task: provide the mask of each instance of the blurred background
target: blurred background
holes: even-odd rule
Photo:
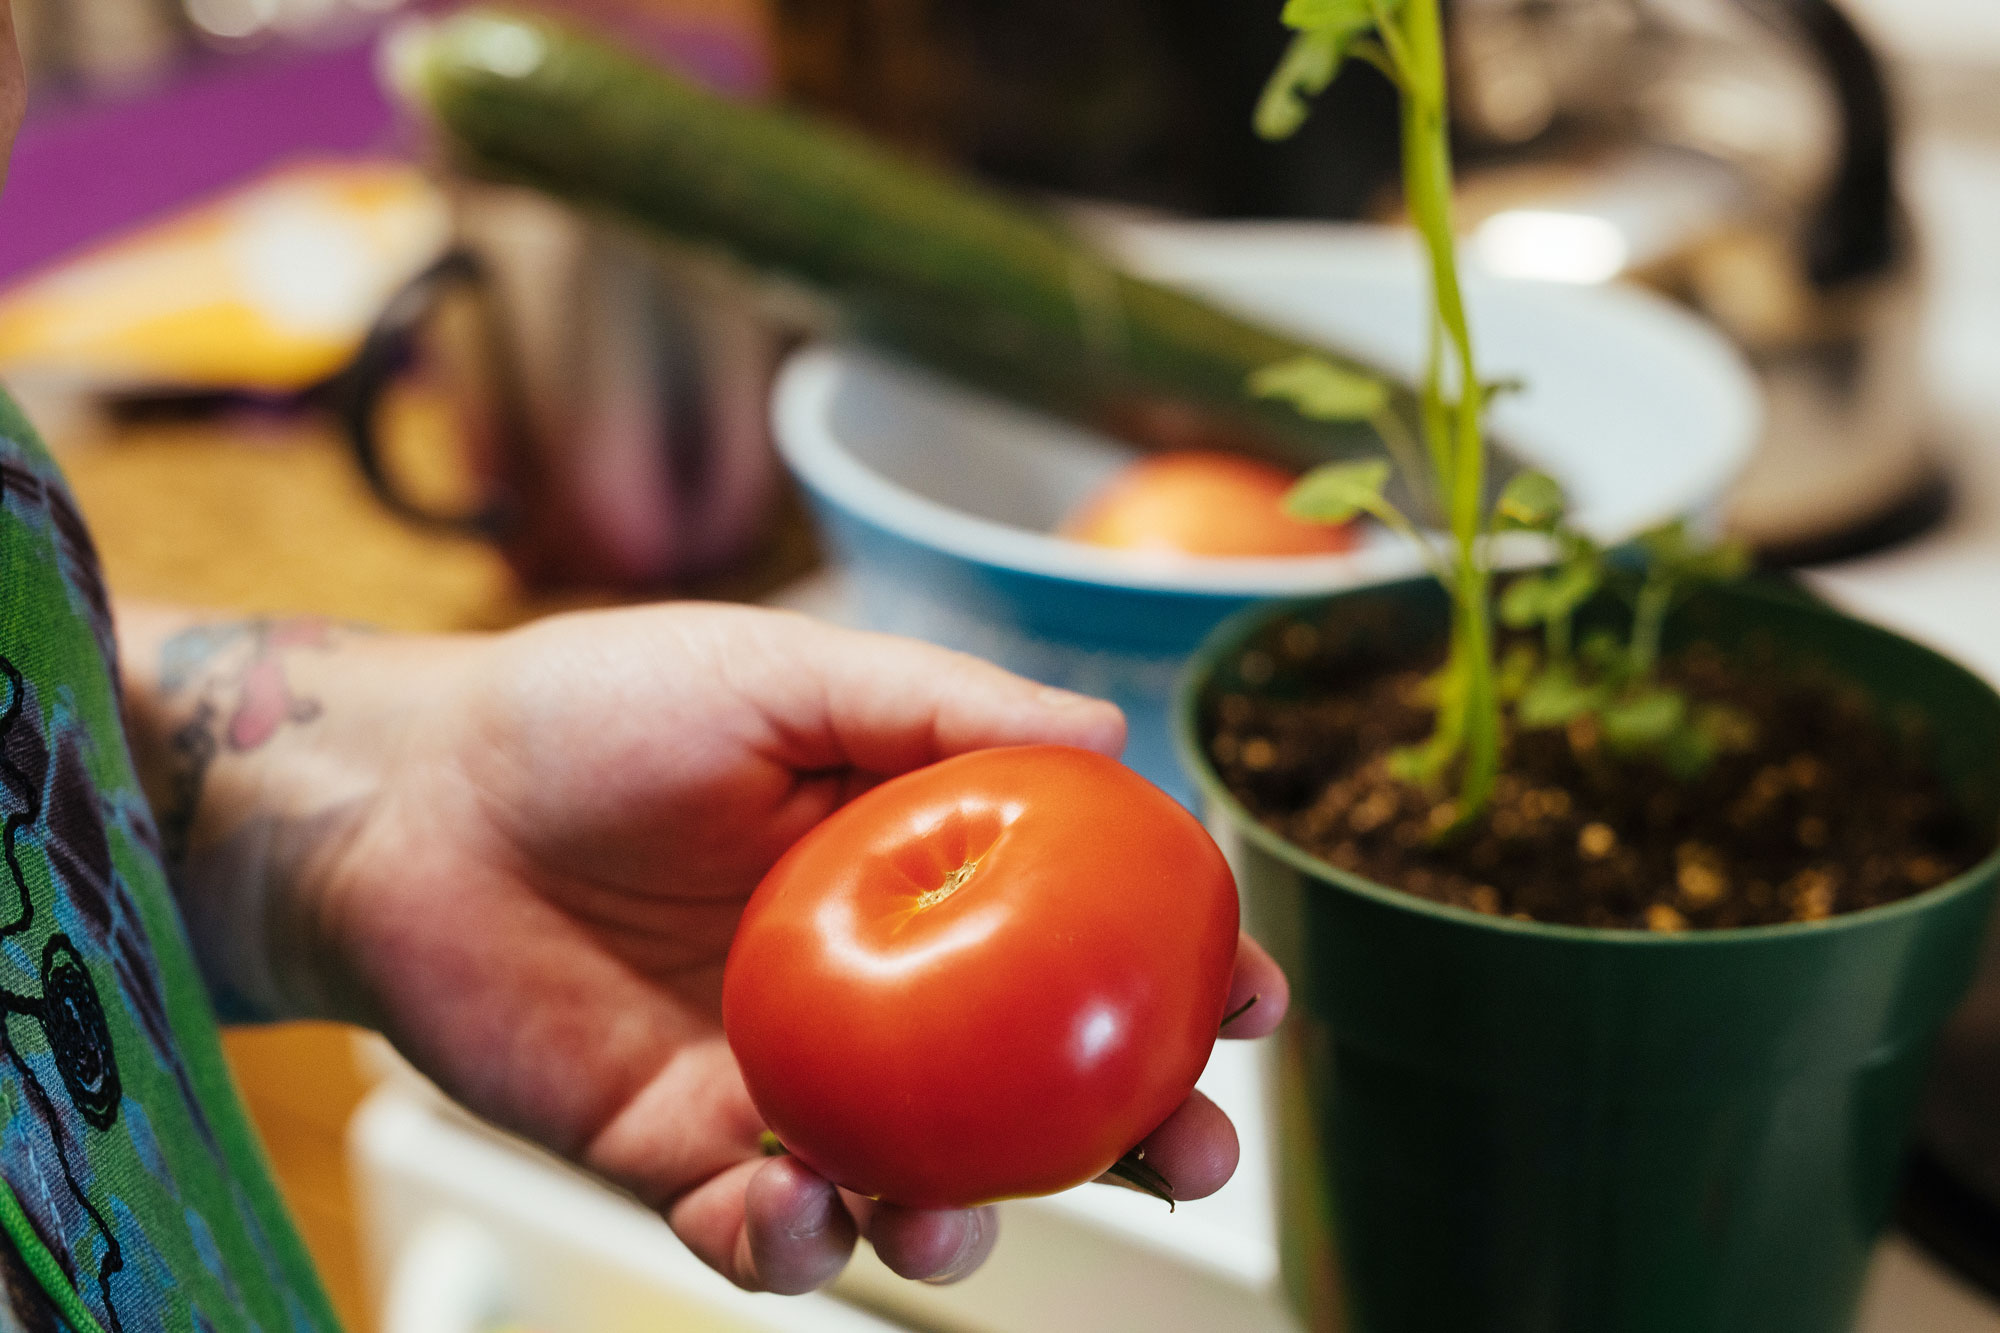
[[[820,329],[818,311],[720,264],[663,260],[645,240],[524,192],[461,181],[382,85],[381,34],[433,6],[416,0],[12,0],[29,65],[32,108],[0,206],[0,371],[44,428],[87,513],[119,593],[248,611],[306,611],[426,631],[502,627],[553,609],[667,594],[771,600],[858,619],[848,553],[826,551],[773,442],[768,400],[784,357]],[[1638,288],[1696,321],[1746,368],[1763,407],[1746,463],[1718,473],[1706,516],[1861,609],[2000,671],[2000,633],[1980,611],[2000,567],[2000,13],[1991,0],[1454,0],[1448,23],[1467,250],[1495,280],[1587,291]],[[1274,0],[554,0],[546,5],[729,97],[794,105],[1109,229],[1160,238],[1298,236],[1297,227],[1397,220],[1394,97],[1369,69],[1345,75],[1300,135],[1276,144],[1255,137],[1251,109],[1286,40]],[[354,1113],[394,1064],[336,1029],[236,1032],[230,1052],[293,1203],[352,1328],[457,1330],[421,1294],[397,1293],[398,1256],[419,1240],[474,1277],[495,1267],[491,1238],[418,1225],[451,1182],[416,1176],[459,1151],[477,1176],[489,1146],[416,1091],[355,1128]],[[1974,1290],[2000,1289],[1999,1150],[1931,1161],[1908,1225],[1955,1266],[1953,1314],[1915,1317],[1894,1271],[1871,1304],[1871,1328],[2000,1328]],[[883,1296],[863,1275],[856,1299],[886,1321],[947,1328],[1012,1328],[1002,1285],[960,1300]],[[743,1307],[674,1269],[704,1294],[685,1327],[863,1327],[849,1306]],[[1045,1236],[1111,1235],[1128,1220],[1063,1215]],[[1047,1254],[1027,1243],[999,1282],[1032,1285]],[[567,1259],[605,1283],[614,1261],[587,1246]],[[500,324],[513,366],[481,358]],[[1155,671],[1098,654],[1092,671]]]

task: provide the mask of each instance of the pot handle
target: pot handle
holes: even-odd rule
[[[509,482],[528,449],[516,361],[494,298],[492,279],[486,265],[468,249],[454,247],[409,280],[384,306],[351,363],[326,385],[325,392],[358,467],[372,492],[388,510],[420,526],[496,540],[506,537],[516,526],[517,508]],[[491,415],[498,457],[489,494],[465,511],[438,510],[406,492],[384,461],[379,425],[385,395],[414,358],[424,324],[443,299],[458,290],[472,296],[478,312],[480,347],[490,369],[487,391],[495,395]]]
[[[1885,272],[1900,258],[1894,178],[1895,124],[1881,63],[1860,31],[1832,0],[1738,0],[1748,11],[1793,33],[1812,52],[1832,93],[1840,114],[1839,158],[1829,187],[1809,218],[1802,239],[1810,278],[1823,288]]]

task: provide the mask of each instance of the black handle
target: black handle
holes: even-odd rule
[[[1739,0],[1746,8],[1795,35],[1810,49],[1834,95],[1840,114],[1839,157],[1831,184],[1808,220],[1803,240],[1808,272],[1815,284],[1824,287],[1885,272],[1900,258],[1895,184],[1895,122],[1881,65],[1862,33],[1832,0]]]
[[[523,457],[525,420],[509,343],[495,308],[488,269],[474,254],[461,248],[450,250],[396,291],[371,327],[353,361],[325,387],[326,397],[346,436],[357,466],[374,494],[391,512],[424,527],[492,539],[503,537],[514,525],[514,504],[503,479],[495,493],[465,512],[438,511],[411,497],[400,488],[383,460],[378,423],[384,397],[415,355],[422,325],[444,296],[455,290],[467,291],[477,300],[484,353],[496,369],[490,380],[498,399],[492,406],[504,463]]]

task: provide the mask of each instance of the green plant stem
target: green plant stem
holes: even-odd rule
[[[1474,568],[1466,571],[1471,588],[1458,598],[1459,636],[1464,640],[1464,719],[1465,757],[1456,823],[1459,827],[1483,813],[1497,781],[1499,762],[1499,713],[1486,570]]]
[[[1447,519],[1450,514],[1453,474],[1450,448],[1451,428],[1443,390],[1444,341],[1445,335],[1442,324],[1433,313],[1430,323],[1425,373],[1419,396],[1420,425],[1429,454],[1437,491]]]
[[[1459,658],[1465,647],[1454,602],[1447,660],[1438,677],[1438,694],[1436,718],[1432,735],[1416,751],[1416,772],[1427,780],[1438,775],[1461,750],[1464,737],[1464,683],[1466,675]],[[1443,580],[1448,590],[1454,586],[1450,580]]]
[[[1363,38],[1354,43],[1349,52],[1351,57],[1364,61],[1378,70],[1396,86],[1400,92],[1403,88],[1403,76],[1392,55],[1380,41]]]
[[[1406,481],[1420,512],[1434,509],[1436,501],[1432,479],[1423,466],[1422,447],[1394,406],[1386,405],[1369,419],[1390,455],[1398,474]]]
[[[1420,530],[1395,506],[1384,501],[1365,507],[1368,513],[1414,546],[1419,552],[1432,575],[1447,587],[1451,587],[1456,579],[1455,567],[1439,550],[1429,535]]]
[[[1485,444],[1482,427],[1483,394],[1458,275],[1442,37],[1437,0],[1406,0],[1398,22],[1390,18],[1383,26],[1384,45],[1404,69],[1403,154],[1408,208],[1426,249],[1436,308],[1423,394],[1428,438],[1453,541],[1453,575],[1449,585],[1454,605],[1450,670],[1456,682],[1458,726],[1463,748],[1458,822],[1476,818],[1486,807],[1498,773],[1499,716],[1494,674],[1489,572],[1484,568],[1480,539],[1484,498]],[[1456,400],[1447,404],[1443,390],[1447,358],[1457,371]],[[1449,734],[1450,715],[1440,710],[1440,738]]]
[[[1546,656],[1551,665],[1568,663],[1572,649],[1572,616],[1568,613],[1549,617],[1544,626]]]
[[[1627,665],[1632,680],[1643,681],[1649,677],[1657,664],[1664,624],[1672,603],[1673,582],[1650,569],[1635,599],[1632,634]]]
[[[1369,9],[1382,45],[1398,71],[1398,82],[1406,89],[1416,70],[1416,64],[1399,28],[1381,0],[1369,0]]]

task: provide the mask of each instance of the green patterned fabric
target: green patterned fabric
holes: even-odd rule
[[[90,540],[58,474],[12,401],[0,393],[0,855],[0,1225],[14,1253],[3,1255],[0,1327],[87,1333],[254,1330],[314,1333],[339,1327],[284,1209],[224,1064],[217,1025],[163,873],[158,831],[137,782],[121,728],[109,610]],[[20,1293],[24,1271],[48,1296],[46,1307],[28,1309]]]

